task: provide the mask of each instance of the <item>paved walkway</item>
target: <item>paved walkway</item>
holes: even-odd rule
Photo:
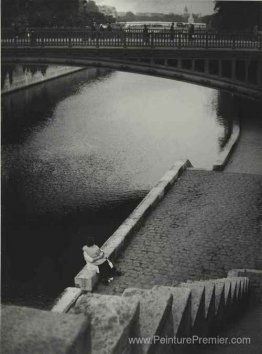
[[[204,279],[222,277],[226,276],[228,270],[235,268],[258,268],[262,263],[261,241],[262,221],[262,176],[253,174],[226,173],[195,170],[188,170],[182,176],[157,207],[148,217],[142,227],[133,237],[119,259],[117,265],[126,274],[114,280],[109,286],[99,284],[96,291],[102,293],[122,293],[125,288],[130,287],[150,288],[154,285],[172,285],[188,279]]]

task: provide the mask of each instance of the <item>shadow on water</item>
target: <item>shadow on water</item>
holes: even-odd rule
[[[50,212],[42,215],[21,213],[21,203],[15,203],[16,210],[3,211],[3,220],[2,231],[4,236],[2,242],[2,259],[4,266],[3,270],[2,301],[39,307],[48,307],[64,288],[73,284],[73,278],[84,264],[81,249],[88,236],[93,235],[100,246],[106,238],[108,238],[136,206],[143,196],[141,192],[141,196],[126,196],[126,200],[119,201],[115,204],[103,206],[95,210],[87,207],[77,208],[59,215]],[[15,194],[12,199],[9,193],[2,198],[13,201],[18,198]]]
[[[218,142],[219,142],[220,150],[224,150],[223,149],[230,138],[232,132],[233,122],[235,120],[238,118],[238,114],[236,100],[236,96],[227,92],[220,91],[218,92],[217,101],[217,120],[222,127],[223,125],[224,131],[223,137],[219,137]]]
[[[73,278],[84,264],[81,248],[89,234],[93,235],[100,246],[109,237],[136,206],[145,195],[146,191],[138,191],[128,193],[124,195],[115,195],[111,203],[106,200],[93,205],[89,203],[78,206],[68,206],[61,201],[60,209],[56,209],[57,205],[47,210],[34,204],[30,198],[37,198],[38,190],[36,186],[43,176],[33,174],[34,162],[24,156],[21,165],[12,165],[8,154],[3,154],[2,187],[2,261],[4,265],[2,275],[2,302],[45,308],[51,305],[55,298],[66,287],[73,284]],[[58,103],[66,98],[78,93],[82,87],[107,77],[111,72],[92,68],[83,72],[79,72],[72,75],[10,94],[3,97],[2,102],[3,119],[2,124],[2,144],[4,149],[10,146],[22,145],[31,134],[41,128],[52,115]],[[52,197],[44,195],[45,200],[52,206]],[[50,192],[50,186],[47,178],[46,192]],[[39,188],[39,194],[45,193]],[[4,167],[11,164],[11,169]],[[54,193],[53,199],[58,198]]]

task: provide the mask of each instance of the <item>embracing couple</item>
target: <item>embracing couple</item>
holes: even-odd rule
[[[117,276],[122,275],[122,272],[117,270],[111,261],[105,256],[104,251],[101,250],[95,243],[95,241],[93,237],[89,237],[86,243],[86,245],[84,245],[82,249],[83,251],[83,255],[87,264],[91,264],[95,266],[100,278],[103,283],[107,285],[108,284],[113,280],[114,276]]]

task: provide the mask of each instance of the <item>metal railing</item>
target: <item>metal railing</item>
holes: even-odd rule
[[[184,48],[204,48],[208,49],[213,48],[248,49],[253,49],[262,50],[262,37],[261,33],[256,34],[244,32],[242,33],[221,33],[210,31],[196,30],[193,35],[184,30],[180,30],[168,31],[169,30],[144,32],[141,30],[126,30],[100,31],[93,31],[82,29],[73,28],[71,29],[37,28],[16,32],[10,28],[4,28],[2,31],[2,47],[98,47],[126,47],[175,48],[183,49]]]

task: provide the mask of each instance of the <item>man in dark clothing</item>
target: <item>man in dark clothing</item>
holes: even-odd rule
[[[143,41],[145,44],[149,44],[149,34],[147,25],[144,25],[143,32]]]
[[[174,23],[172,23],[170,29],[170,40],[173,41],[174,39]]]
[[[188,32],[189,38],[189,40],[193,40],[194,34],[194,25],[192,24],[190,24]]]

